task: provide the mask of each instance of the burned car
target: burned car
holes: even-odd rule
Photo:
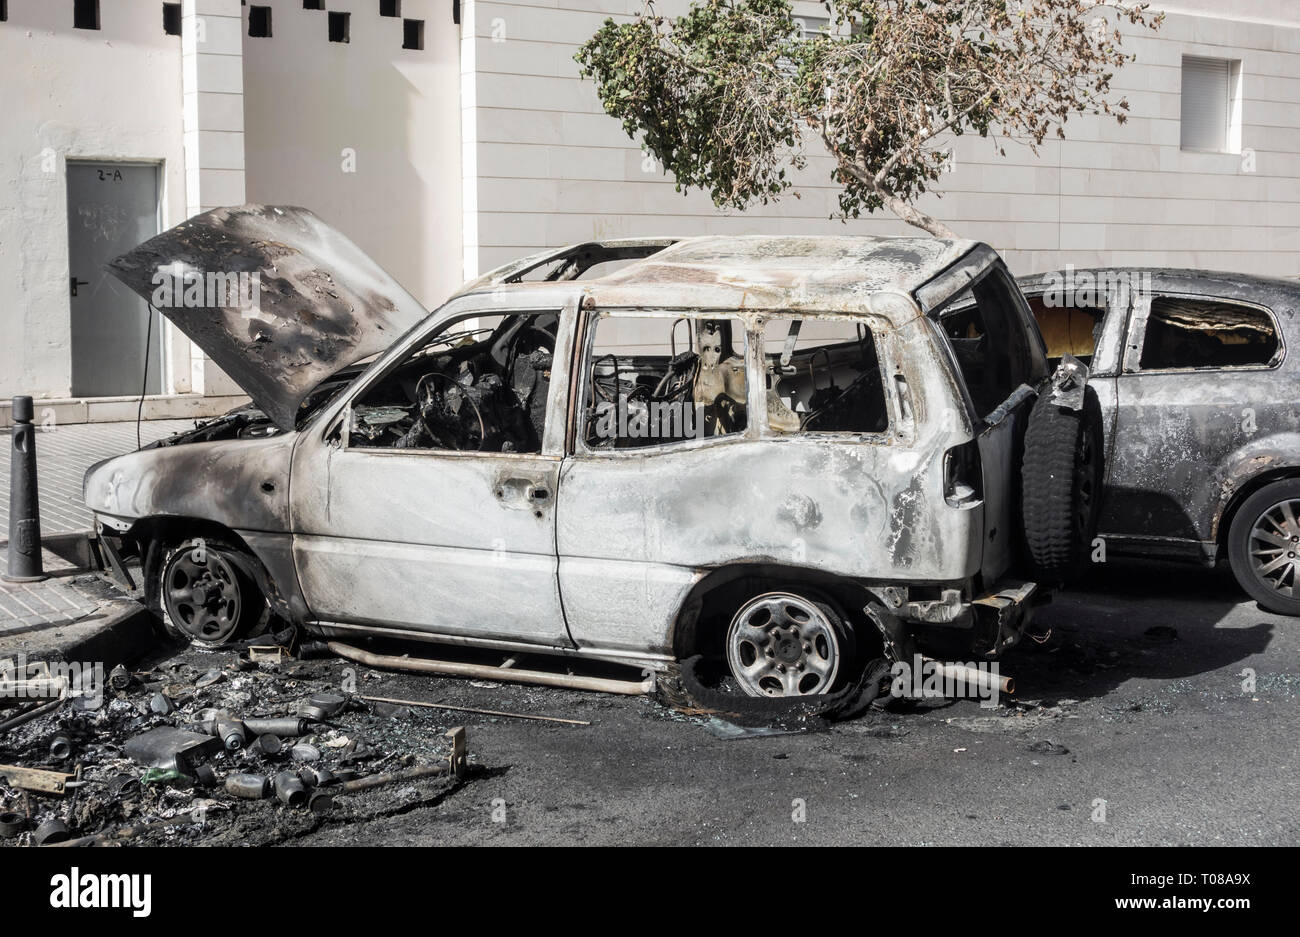
[[[520,654],[542,653],[634,665],[652,676],[695,654],[725,662],[744,693],[765,698],[823,695],[874,661],[919,653],[996,655],[1020,638],[1036,600],[1086,558],[1101,467],[1095,411],[1084,365],[1068,359],[1054,376],[1025,300],[995,251],[979,242],[867,237],[711,237],[593,242],[524,259],[472,281],[432,316],[349,242],[303,209],[250,206],[199,215],[112,263],[118,276],[148,299],[168,274],[258,273],[257,306],[162,309],[250,394],[252,406],[88,470],[83,493],[108,539],[142,555],[149,598],[173,633],[208,646],[233,641],[274,613],[367,663],[408,664],[349,643],[377,636],[499,652],[509,670],[431,661],[424,669],[546,682],[512,665]]]
[[[1092,387],[1102,408],[1107,467],[1098,530],[1107,550],[1117,553],[1207,563],[1226,560],[1242,588],[1266,609],[1288,615],[1300,615],[1300,428],[1297,424],[1297,364],[1286,350],[1300,342],[1300,284],[1293,281],[1207,271],[1115,268],[1061,271],[1020,279],[1052,356],[1072,355],[1090,364]]]

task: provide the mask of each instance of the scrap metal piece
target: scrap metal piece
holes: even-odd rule
[[[400,706],[411,706],[461,712],[500,717],[583,726],[591,726],[590,721],[548,716],[516,713],[439,703],[368,696],[361,696],[360,699],[371,702],[376,702]]]
[[[223,742],[219,737],[202,735],[171,727],[161,727],[146,732],[127,741],[123,748],[125,755],[138,763],[165,771],[173,770],[192,777],[199,763],[223,749]]]
[[[133,680],[132,673],[123,665],[119,664],[111,670],[108,679],[109,684],[112,689],[120,691],[128,688]]]
[[[347,702],[347,698],[340,694],[325,692],[318,692],[310,695],[300,709],[312,708],[321,712],[326,719],[339,712]]]
[[[65,823],[58,819],[50,819],[39,825],[33,834],[32,843],[37,846],[51,845],[69,840],[71,835]]]
[[[321,752],[316,746],[305,743],[300,743],[293,746],[291,750],[291,755],[294,761],[301,762],[313,762],[319,760],[321,756]]]
[[[264,799],[271,790],[271,782],[266,776],[249,773],[236,773],[228,776],[225,782],[225,790],[234,796],[246,799]]]
[[[307,802],[307,791],[301,779],[291,771],[282,771],[275,776],[274,788],[277,799],[286,806],[295,807],[301,806]]]
[[[19,835],[27,827],[27,820],[22,814],[11,811],[0,813],[0,838],[11,839]]]
[[[992,656],[1016,644],[1032,619],[1034,606],[1045,597],[1038,594],[1037,584],[1032,582],[1005,583],[999,591],[972,600],[972,607],[989,617],[989,631],[993,641],[987,656]]]
[[[455,727],[450,729],[444,734],[451,744],[451,751],[448,761],[449,770],[456,778],[463,778],[467,765],[467,754],[466,733],[464,727]]]
[[[253,662],[279,662],[289,657],[286,649],[278,645],[269,646],[252,646],[248,647],[249,660]]]
[[[253,718],[243,720],[245,728],[250,732],[259,736],[269,734],[281,737],[298,737],[306,734],[309,728],[308,720],[294,716],[278,718]]]
[[[24,790],[61,795],[65,793],[69,784],[74,778],[75,774],[9,765],[0,765],[0,777],[4,778],[11,786]]]
[[[305,784],[314,788],[327,786],[334,783],[338,780],[337,776],[328,768],[307,765],[299,771],[299,776]]]
[[[127,799],[141,794],[143,790],[140,780],[128,774],[117,774],[108,781],[108,789],[115,799]]]
[[[556,686],[625,695],[637,695],[654,692],[656,675],[650,671],[644,672],[642,681],[634,681],[491,666],[457,661],[449,661],[378,654],[336,641],[328,641],[328,647],[337,655],[372,667],[502,680],[513,682]]]
[[[1089,368],[1071,354],[1064,354],[1061,363],[1051,377],[1051,399],[1056,405],[1077,411],[1081,410],[1084,405],[1087,384],[1089,377]]]
[[[55,736],[50,742],[49,753],[51,759],[57,761],[64,761],[72,755],[73,747],[71,740],[65,735],[60,734]]]
[[[279,736],[271,733],[265,733],[258,736],[253,746],[264,755],[272,756],[282,753],[283,745]]]
[[[135,593],[137,589],[135,581],[122,558],[118,549],[112,538],[97,535],[92,537],[92,546],[100,551],[114,578],[130,593]]]
[[[237,751],[244,748],[247,739],[245,725],[238,720],[228,719],[221,719],[216,722],[215,732],[216,736],[221,739],[222,743],[227,751]]]

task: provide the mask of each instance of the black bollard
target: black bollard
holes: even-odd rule
[[[43,571],[38,497],[33,398],[29,396],[15,396],[12,402],[12,427],[11,480],[9,498],[9,535],[7,572],[2,579],[12,582],[34,582],[47,578]]]

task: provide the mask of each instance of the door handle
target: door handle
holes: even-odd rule
[[[529,486],[528,493],[528,497],[533,501],[544,501],[550,498],[550,493],[548,489],[542,486]]]
[[[90,281],[79,281],[75,275],[70,277],[71,296],[75,298],[78,294],[78,286],[90,285]]]

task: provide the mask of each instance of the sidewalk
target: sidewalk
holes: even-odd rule
[[[136,449],[136,423],[69,424],[36,433],[41,529],[44,538],[54,534],[88,531],[92,529],[92,518],[81,499],[82,479],[87,468],[98,461]],[[10,465],[12,450],[12,431],[0,429],[0,544],[6,544],[8,539]],[[143,421],[140,425],[140,440],[145,444],[194,426],[194,420]]]
[[[67,535],[91,531],[93,517],[80,498],[82,481],[86,469],[97,461],[136,449],[136,423],[71,424],[36,433],[39,498],[45,571],[53,576],[43,582],[18,584],[0,581],[0,644],[19,635],[61,628],[88,620],[106,620],[125,615],[140,607],[109,582],[93,574],[76,574],[76,565],[48,548],[51,539],[68,539]],[[0,569],[6,568],[12,432],[0,430]],[[193,426],[193,420],[141,422],[139,435],[144,444]]]

